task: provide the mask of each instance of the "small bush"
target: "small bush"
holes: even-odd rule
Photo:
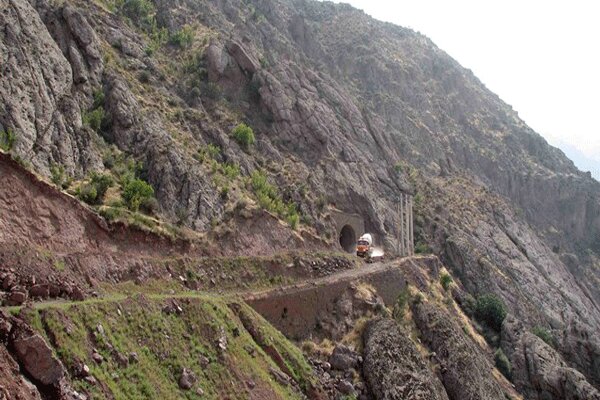
[[[243,148],[247,150],[255,143],[255,137],[252,128],[243,123],[241,123],[233,129],[232,134],[237,143]]]
[[[257,170],[250,175],[250,183],[255,194],[260,207],[276,214],[281,218],[284,218],[293,229],[296,229],[300,220],[296,205],[292,202],[288,203],[284,202],[278,192],[277,188],[269,183],[265,174]]]
[[[126,183],[123,189],[123,197],[129,209],[135,212],[138,211],[142,202],[154,195],[154,190],[151,185],[144,181],[136,178],[137,179],[133,179]]]
[[[111,206],[112,207],[102,207],[99,211],[100,215],[108,221],[113,221],[119,218],[123,215],[123,209],[119,207],[115,207]]]
[[[94,100],[92,107],[92,109],[96,109],[100,107],[104,107],[105,100],[105,96],[104,92],[101,87],[100,89],[95,90],[93,94]]]
[[[224,175],[230,179],[234,179],[238,177],[240,173],[240,168],[239,166],[235,164],[225,163],[226,164],[222,164],[222,170]]]
[[[532,333],[537,336],[541,339],[547,344],[552,347],[555,347],[555,341],[554,337],[549,331],[544,328],[540,326],[536,326],[532,329]]]
[[[512,367],[510,362],[505,354],[502,349],[498,348],[496,351],[494,356],[495,364],[498,370],[508,379],[512,379]]]
[[[182,29],[175,33],[171,35],[169,39],[169,43],[180,48],[188,48],[192,45],[194,37],[194,31],[189,25],[185,25]]]
[[[448,274],[447,273],[443,273],[440,277],[440,283],[444,290],[447,292],[450,286],[453,281],[452,277]]]
[[[468,293],[466,293],[461,305],[462,308],[465,313],[470,317],[472,317],[475,313],[477,305],[477,301],[476,300],[473,296]]]
[[[97,192],[95,187],[93,185],[89,184],[84,184],[77,189],[77,193],[76,193],[78,198],[86,203],[91,204],[95,204],[98,198]]]
[[[104,116],[104,110],[101,106],[95,109],[84,113],[82,119],[83,124],[89,127],[96,132],[99,133],[102,127]]]
[[[485,323],[491,328],[498,332],[501,330],[501,326],[507,314],[507,310],[503,300],[492,294],[486,294],[478,298],[475,313],[476,318]]]
[[[138,80],[142,83],[149,83],[151,78],[150,72],[146,70],[143,70],[138,73]]]
[[[57,164],[53,164],[50,166],[51,178],[52,182],[58,187],[64,189],[68,188],[73,180],[66,174],[64,166]]]
[[[11,150],[14,146],[16,140],[16,136],[15,135],[12,131],[11,129],[8,129],[4,131],[0,131],[0,147],[3,151],[7,152]]]
[[[145,213],[150,215],[154,215],[158,213],[159,208],[159,204],[156,198],[154,197],[151,197],[143,199],[140,205],[140,209]]]
[[[91,179],[90,183],[93,185],[96,190],[98,200],[102,200],[102,199],[109,188],[114,185],[114,180],[110,175],[93,172],[91,175]]]
[[[406,313],[408,304],[410,299],[410,292],[408,287],[405,287],[400,293],[398,297],[394,306],[392,314],[393,318],[399,321],[403,320]]]
[[[418,254],[427,254],[431,253],[431,251],[430,247],[426,244],[422,242],[420,242],[415,245],[415,253]]]
[[[297,229],[300,217],[299,216],[297,213],[292,213],[294,214],[288,214],[286,218],[287,223],[288,223],[293,230],[295,230]]]
[[[210,99],[214,101],[220,100],[222,98],[223,94],[221,87],[217,84],[213,82],[208,82],[210,83],[203,84],[203,93]]]
[[[139,27],[146,30],[151,30],[156,24],[154,17],[155,8],[154,7],[150,0],[125,0],[122,4],[120,8],[121,13],[127,17]]]

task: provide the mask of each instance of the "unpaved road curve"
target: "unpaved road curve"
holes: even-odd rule
[[[239,295],[246,301],[254,301],[286,293],[291,294],[296,292],[300,292],[312,287],[322,287],[345,281],[352,281],[378,274],[391,270],[401,268],[403,264],[408,263],[415,265],[415,261],[419,259],[424,259],[429,257],[411,257],[369,264],[363,264],[361,267],[336,273],[325,277],[304,280],[293,284],[265,290],[233,291],[220,292],[219,295]],[[115,301],[122,301],[128,297],[143,293],[143,292],[129,294],[119,293],[113,293],[98,297],[89,299],[84,301],[52,300],[40,302],[33,302],[32,307],[36,309],[40,309],[56,307],[67,307],[71,305],[84,304],[92,304]],[[144,295],[152,299],[187,298],[192,298],[202,296],[202,294],[208,294],[217,292],[217,290],[208,290],[204,291],[191,291],[177,292],[172,294],[166,293],[158,294],[152,293]],[[1,309],[12,311],[20,310],[23,306],[17,306],[13,307],[1,307]]]

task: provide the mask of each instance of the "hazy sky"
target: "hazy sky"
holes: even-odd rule
[[[409,27],[424,34],[465,67],[471,69],[482,82],[516,110],[525,122],[555,145],[561,142],[571,144],[587,156],[600,160],[600,2],[589,0],[552,1],[528,0],[479,1],[471,0],[411,0],[344,0],[378,19]]]

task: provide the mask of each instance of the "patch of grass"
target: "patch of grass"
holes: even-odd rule
[[[191,47],[194,39],[194,32],[191,26],[187,25],[180,30],[176,32],[169,37],[169,42],[170,44],[183,49]]]
[[[452,277],[448,274],[446,273],[442,273],[440,277],[440,283],[444,290],[447,291],[448,291],[449,288],[453,281]]]
[[[6,129],[8,130],[0,131],[0,147],[3,151],[8,152],[13,148],[16,141],[16,136],[14,133],[11,129]]]
[[[500,348],[496,350],[494,356],[495,364],[498,369],[507,379],[512,380],[512,366],[510,362],[504,352]]]
[[[53,265],[56,270],[60,272],[64,271],[66,266],[64,261],[62,260],[56,260],[53,264]]]
[[[418,242],[415,246],[415,253],[418,254],[429,254],[432,252],[430,247],[425,243],[421,242]]]
[[[51,177],[51,181],[58,187],[62,189],[66,189],[70,186],[72,182],[72,178],[67,174],[63,165],[57,164],[52,164],[50,167]]]
[[[103,121],[105,116],[104,107],[99,107],[97,108],[83,113],[82,120],[83,124],[89,127],[94,131],[99,134],[103,125]]]
[[[283,201],[276,187],[269,183],[265,174],[261,171],[255,170],[250,177],[250,183],[260,207],[276,214],[281,218],[285,219],[293,229],[297,228],[300,218],[298,213],[296,204],[292,202],[286,203]]]
[[[85,302],[64,306],[50,307],[39,312],[48,333],[52,337],[56,353],[71,373],[79,361],[90,367],[91,373],[102,385],[89,386],[84,380],[74,378],[74,388],[92,398],[116,398],[139,399],[158,398],[168,400],[197,398],[196,389],[201,388],[204,392],[203,398],[243,399],[247,397],[246,382],[240,376],[251,378],[258,386],[271,389],[278,398],[287,399],[301,398],[290,387],[281,385],[271,378],[268,368],[278,368],[270,357],[258,346],[235,314],[227,305],[228,300],[210,295],[171,296],[182,309],[182,313],[166,313],[162,308],[171,300],[164,296],[139,295],[129,298],[95,302]],[[284,358],[285,362],[301,386],[312,383],[312,371],[298,349],[246,305],[244,310],[263,334]],[[179,388],[178,381],[183,367],[190,369],[198,379],[191,391],[184,391]],[[135,351],[137,360],[124,365],[118,364],[115,353],[127,357]],[[106,359],[98,365],[90,359],[94,347]],[[226,350],[222,351],[214,344],[223,337],[226,341]],[[98,333],[100,324],[104,333]]]
[[[547,344],[552,347],[556,347],[556,342],[554,337],[549,331],[544,328],[540,326],[536,326],[532,329],[532,333],[537,336],[541,339]]]
[[[409,287],[407,286],[399,294],[393,309],[392,314],[393,318],[399,322],[401,322],[406,314],[411,296]]]

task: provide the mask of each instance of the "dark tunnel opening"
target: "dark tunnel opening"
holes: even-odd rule
[[[344,225],[339,235],[339,242],[341,246],[346,252],[350,253],[354,253],[357,237],[356,239],[356,234],[353,228],[349,225]]]

